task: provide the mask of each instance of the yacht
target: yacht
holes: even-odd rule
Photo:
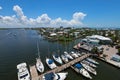
[[[57,67],[53,60],[48,58],[46,58],[46,62],[50,69],[53,69]]]
[[[84,69],[80,63],[77,63],[77,65],[76,63],[74,67],[77,69],[79,69],[80,74],[87,78],[92,79],[92,78],[88,72]]]
[[[96,64],[100,64],[98,62],[90,58],[85,59],[90,62]]]
[[[53,57],[54,60],[60,64],[64,64],[63,63],[61,59],[60,56],[59,56],[56,54],[54,54]]]
[[[66,63],[67,61],[68,63],[68,58],[64,55],[61,55],[62,60]]]
[[[77,58],[79,57],[76,53],[72,51],[71,54],[72,57]]]
[[[90,61],[84,60],[82,62],[94,68],[98,67],[94,64],[89,62]]]
[[[95,75],[97,75],[97,74],[96,70],[89,66],[84,63],[81,62],[82,65],[86,70]]]
[[[24,62],[25,63],[21,63],[17,65],[18,73],[18,80],[30,80],[30,74],[27,68],[27,64]]]
[[[43,76],[43,80],[65,80],[68,74],[67,72],[54,73],[52,72],[50,73],[48,73]]]
[[[65,51],[64,53],[67,58],[72,60],[74,58],[69,54],[67,54],[69,53]]]

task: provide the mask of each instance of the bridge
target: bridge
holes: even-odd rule
[[[31,66],[30,68],[31,76],[31,80],[44,80],[42,79],[44,75],[52,72],[55,73],[62,71],[68,68],[69,67],[70,67],[76,63],[77,63],[90,56],[92,54],[88,53],[88,54],[84,54],[84,55],[73,60],[69,62],[57,67],[54,69],[47,71],[44,73],[40,75],[38,75],[37,71],[35,67],[36,66]]]

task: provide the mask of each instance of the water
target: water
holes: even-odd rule
[[[28,65],[32,65],[35,64],[35,59],[37,56],[37,46],[36,44],[39,39],[39,45],[41,58],[45,66],[45,70],[47,70],[49,69],[46,64],[45,62],[45,58],[47,57],[52,58],[52,54],[58,52],[58,48],[60,51],[59,55],[60,54],[63,54],[64,49],[65,50],[70,51],[75,43],[79,42],[79,40],[72,42],[63,43],[59,42],[49,42],[39,35],[38,36],[37,31],[33,30],[15,29],[10,29],[6,30],[0,30],[0,80],[17,80],[17,72],[16,65],[22,62],[26,62]],[[91,80],[120,80],[120,75],[119,77],[120,71],[120,69],[118,69],[103,62],[99,61],[98,61],[100,64],[96,70],[97,70],[98,74],[97,76],[91,75],[94,78]],[[80,75],[70,68],[64,71],[69,73],[66,80],[88,80]]]

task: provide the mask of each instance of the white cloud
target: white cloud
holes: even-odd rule
[[[70,27],[75,26],[79,26],[83,25],[82,21],[86,15],[87,14],[81,13],[83,12],[78,12],[74,13],[71,20],[67,20],[60,18],[61,17],[55,19],[51,19],[47,14],[43,14],[39,16],[36,18],[26,18],[28,17],[24,15],[24,12],[23,12],[21,7],[17,5],[13,6],[13,11],[15,11],[16,15],[8,16],[1,16],[0,14],[0,26],[3,27],[57,27],[61,26],[68,27],[68,26]]]
[[[0,7],[0,11],[2,9],[1,5]]]

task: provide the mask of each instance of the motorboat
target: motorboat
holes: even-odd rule
[[[54,73],[52,72],[50,73],[48,73],[43,76],[43,80],[65,80],[68,74],[67,72]]]
[[[50,69],[53,69],[57,67],[53,60],[48,58],[46,58],[46,62]]]
[[[79,57],[75,52],[71,51],[71,55],[72,57],[77,58]]]
[[[59,55],[58,54],[54,54],[53,57],[54,60],[60,64],[64,64],[63,63]]]
[[[62,60],[66,63],[67,61],[68,63],[68,58],[64,55],[61,55]]]
[[[82,62],[94,68],[98,67],[94,64],[86,60],[83,60]]]
[[[100,64],[98,62],[90,58],[85,59],[90,62],[96,64]]]
[[[67,54],[69,53],[65,51],[64,53],[67,58],[71,60],[74,58],[69,54]]]
[[[96,70],[89,66],[84,63],[81,62],[82,65],[86,70],[95,75],[97,75],[97,74]]]
[[[74,67],[79,70],[80,74],[87,78],[92,79],[92,78],[88,72],[84,69],[80,63],[77,63],[77,65],[76,63]]]
[[[17,65],[18,73],[17,71],[18,75],[18,80],[30,80],[30,74],[27,68],[27,64],[24,62]]]

